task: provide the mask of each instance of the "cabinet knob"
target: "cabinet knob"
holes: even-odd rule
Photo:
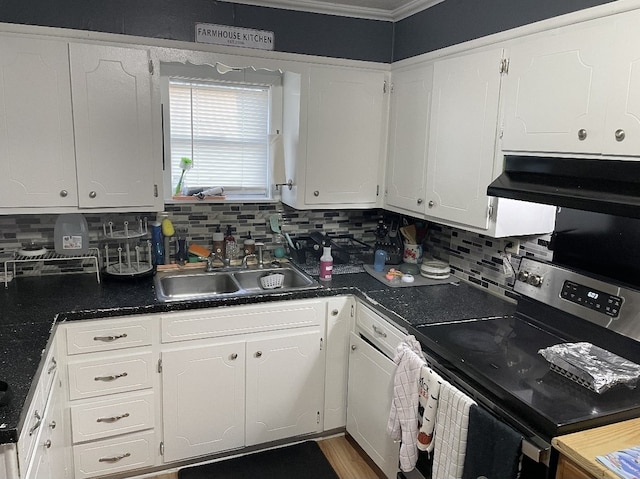
[[[431,199],[428,203],[428,207],[431,208],[434,206],[435,206],[435,202],[432,200]]]
[[[45,440],[44,447],[48,449],[51,447],[52,443],[50,439],[49,438],[46,442]]]
[[[352,345],[351,348],[352,351],[354,351],[358,348],[357,347],[356,345]]]
[[[96,198],[97,194],[95,191],[91,191],[89,194],[89,197],[93,199],[94,198]]]
[[[334,309],[333,311],[332,309],[331,315],[333,316],[337,316],[339,313],[340,312],[336,309]]]
[[[314,196],[317,197],[319,196],[320,192],[317,190],[316,189],[313,193]]]
[[[68,191],[66,190],[61,190],[60,192],[60,196],[63,197],[63,198],[68,196]]]
[[[232,355],[231,353],[230,359],[232,360],[236,360],[238,356],[238,354],[237,353],[233,353]]]
[[[55,429],[57,425],[58,424],[54,421],[52,421],[49,423],[49,427],[52,429]]]
[[[418,200],[417,198],[417,204],[419,205],[423,203],[423,199],[419,198]]]
[[[580,141],[584,141],[587,137],[587,130],[585,129],[580,129],[578,132],[578,138]]]
[[[619,129],[615,131],[615,137],[616,141],[620,142],[624,140],[626,136],[626,135],[624,131],[625,130]]]
[[[255,354],[256,359],[257,358],[260,358],[262,356],[262,352],[261,351],[257,351]]]

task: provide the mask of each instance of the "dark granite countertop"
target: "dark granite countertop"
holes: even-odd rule
[[[0,443],[16,442],[24,421],[25,406],[31,400],[34,379],[41,368],[41,360],[52,335],[55,324],[59,322],[181,310],[331,296],[342,294],[353,294],[367,301],[372,307],[410,332],[413,326],[468,319],[510,315],[515,309],[515,305],[467,283],[401,288],[388,287],[365,273],[336,275],[320,289],[214,300],[187,302],[161,303],[155,297],[152,278],[143,278],[131,281],[108,281],[98,284],[93,275],[68,275],[19,278],[9,283],[8,288],[0,288],[0,379],[9,383],[14,396],[8,405],[0,406]]]

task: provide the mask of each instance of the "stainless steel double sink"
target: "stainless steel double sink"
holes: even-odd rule
[[[308,275],[292,265],[285,264],[278,266],[242,268],[230,268],[222,269],[211,272],[195,272],[187,270],[158,272],[154,279],[156,295],[157,299],[162,302],[212,299],[262,294],[273,294],[292,291],[321,288],[320,284]],[[261,277],[281,273],[284,277],[281,286],[271,289],[267,289],[262,286]]]

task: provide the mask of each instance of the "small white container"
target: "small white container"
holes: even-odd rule
[[[83,255],[88,253],[89,247],[89,241],[88,226],[86,220],[82,214],[79,213],[59,214],[54,227],[54,247],[57,254],[70,256]]]

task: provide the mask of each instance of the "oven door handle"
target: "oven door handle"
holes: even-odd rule
[[[548,466],[550,461],[550,448],[544,448],[537,445],[523,437],[521,449],[523,455],[531,459],[537,463],[541,463]]]

